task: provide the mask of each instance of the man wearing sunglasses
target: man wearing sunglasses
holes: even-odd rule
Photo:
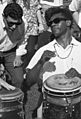
[[[46,45],[40,48],[35,54],[31,60],[29,64],[26,69],[27,71],[26,75],[27,77],[27,83],[30,88],[33,84],[37,83],[39,88],[41,88],[44,81],[51,76],[52,76],[56,74],[64,74],[69,78],[77,77],[81,78],[81,52],[80,54],[81,48],[81,43],[78,41],[72,36],[71,29],[73,22],[73,18],[71,13],[69,10],[69,9],[62,7],[54,7],[50,8],[46,11],[45,16],[47,25],[51,28],[52,34],[52,36],[50,42]],[[46,116],[45,119],[66,119],[68,115],[69,116],[70,113],[65,114],[67,113],[65,111],[55,107],[55,109],[53,110],[49,109],[49,111]],[[75,116],[71,115],[73,119],[77,118],[80,119],[80,108],[78,108],[77,110],[77,114],[76,111],[74,115]],[[38,117],[42,118],[42,114],[43,114],[40,108],[38,110]],[[69,112],[72,111],[71,109]],[[54,111],[53,113],[51,112]]]
[[[25,46],[27,44],[24,44],[24,23],[22,19],[23,14],[23,10],[22,9],[18,4],[14,3],[9,3],[11,4],[7,4],[3,10],[3,11],[0,15],[0,57],[4,58],[3,59],[4,65],[9,74],[10,74],[11,78],[12,85],[14,85],[16,87],[21,88],[22,83],[23,79],[23,74],[22,63],[23,63],[21,59],[21,56],[25,54],[26,53]]]

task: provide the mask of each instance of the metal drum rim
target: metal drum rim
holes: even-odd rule
[[[80,89],[81,91],[81,86],[76,87],[78,88],[70,89],[71,90],[67,89],[69,90],[61,89],[52,88],[48,87],[44,82],[43,87],[44,87],[49,90],[51,91],[62,92],[66,92],[75,91]]]
[[[11,100],[16,99],[22,97],[24,97],[24,93],[21,91],[22,90],[17,88],[15,89],[17,92],[6,94],[0,94],[0,100],[9,100],[10,99]]]

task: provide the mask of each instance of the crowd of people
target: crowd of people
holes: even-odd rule
[[[0,0],[0,56],[3,61],[3,64],[5,68],[9,74],[11,78],[10,84],[2,79],[0,79],[0,85],[8,90],[13,90],[17,88],[21,89],[24,93],[24,98],[25,118],[28,119],[43,119],[43,111],[42,113],[43,107],[43,84],[46,79],[51,76],[57,74],[65,74],[69,79],[72,75],[72,78],[77,77],[81,78],[81,61],[80,57],[81,53],[80,54],[81,44],[81,25],[80,21],[81,17],[81,0],[72,0],[68,7],[63,5],[63,0],[49,0],[45,0]],[[62,110],[60,113],[60,110],[56,110],[54,115],[57,115],[57,111],[58,111],[59,119],[67,119],[63,117],[67,114]],[[78,109],[78,119],[80,119],[80,113]],[[58,119],[58,115],[52,118],[54,119]],[[75,112],[75,117],[76,117],[77,114]]]

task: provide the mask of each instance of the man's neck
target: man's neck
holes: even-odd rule
[[[71,42],[72,39],[71,34],[72,33],[67,33],[65,34],[60,37],[56,39],[58,43],[59,44],[65,49]]]

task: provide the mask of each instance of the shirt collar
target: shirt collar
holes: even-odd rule
[[[78,41],[72,36],[72,40],[70,44],[70,45],[74,45],[75,46],[79,45],[80,42]],[[58,44],[59,45],[57,41],[56,40],[55,38],[54,40],[54,44]]]
[[[3,15],[1,21],[2,25],[3,29],[5,26],[5,24],[3,20]]]

